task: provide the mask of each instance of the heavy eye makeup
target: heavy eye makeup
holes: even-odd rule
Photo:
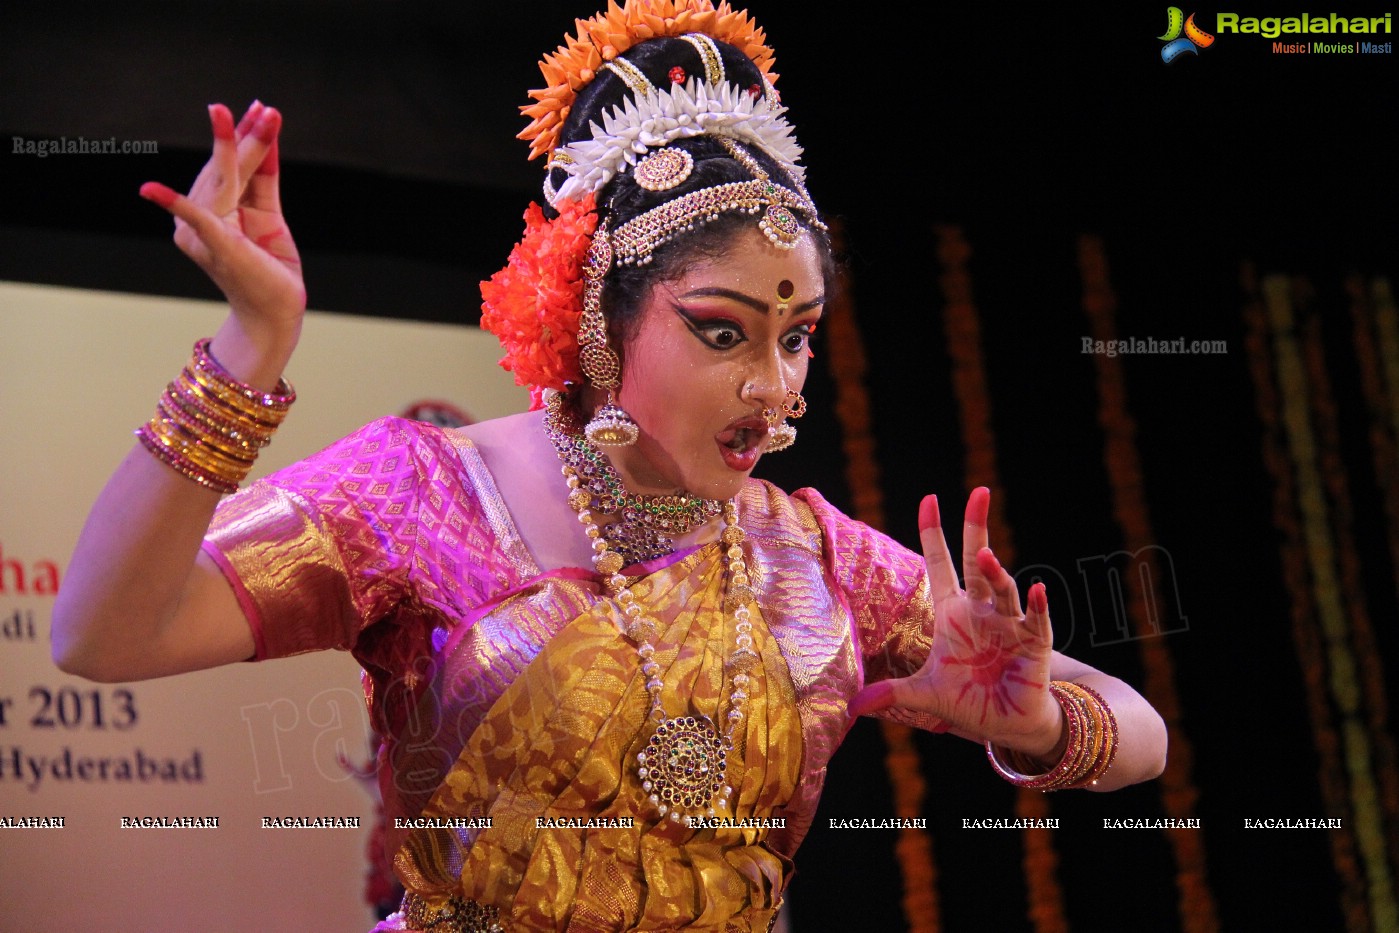
[[[708,313],[687,309],[677,303],[671,307],[696,337],[708,347],[719,350],[731,349],[747,341],[748,337],[742,324],[726,313]],[[809,351],[810,340],[816,329],[817,317],[807,321],[794,324],[783,333],[779,341],[784,349],[793,356]]]
[[[725,350],[735,347],[747,340],[747,336],[742,325],[731,316],[723,313],[703,312],[689,310],[678,304],[673,304],[672,309],[682,320],[690,331],[704,344],[714,349]]]
[[[810,343],[816,329],[816,320],[806,323],[796,325],[782,336],[782,344],[785,350],[794,355],[804,352],[811,356]]]

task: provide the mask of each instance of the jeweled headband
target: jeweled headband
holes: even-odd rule
[[[598,222],[593,199],[618,174],[631,172],[640,188],[660,193],[683,183],[695,165],[689,152],[671,143],[703,135],[716,139],[753,178],[697,189],[669,200],[606,232],[617,264],[646,264],[658,248],[685,232],[730,212],[754,214],[761,230],[779,248],[795,247],[803,225],[825,229],[805,188],[799,148],[774,88],[773,52],[748,14],[708,0],[630,0],[577,23],[578,31],[539,64],[548,86],[529,92],[535,103],[521,107],[532,122],[519,136],[531,144],[531,159],[547,154],[545,199],[559,215],[551,221],[534,205],[526,215],[527,229],[505,268],[483,284],[483,327],[498,336],[507,352],[500,365],[515,374],[517,384],[533,386],[537,406],[541,390],[581,382],[577,338],[583,302],[583,262]],[[625,53],[649,39],[680,39],[693,47],[700,63],[698,74],[671,67],[668,87],[659,88]],[[589,124],[590,137],[561,145],[560,135],[578,96],[603,71],[624,84],[622,100]],[[744,89],[727,73],[718,40],[744,55],[758,71],[759,80]],[[773,181],[753,153],[760,152],[788,176],[791,187]]]

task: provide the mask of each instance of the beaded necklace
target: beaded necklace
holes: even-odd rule
[[[561,395],[554,394],[546,408],[545,429],[561,461],[572,468],[580,478],[582,490],[577,496],[588,496],[593,510],[618,519],[600,530],[610,549],[622,556],[624,566],[668,555],[674,551],[673,537],[687,533],[719,515],[722,510],[721,501],[684,495],[647,496],[627,492],[620,476],[602,452],[584,436],[567,411]]]
[[[592,448],[581,435],[569,433],[560,396],[555,395],[546,409],[545,427],[558,452],[569,493],[568,500],[592,545],[594,566],[602,574],[610,595],[622,609],[625,634],[634,643],[650,699],[648,719],[655,727],[644,749],[638,753],[637,777],[657,815],[688,826],[695,817],[715,817],[717,810],[727,809],[734,790],[726,781],[728,753],[735,747],[734,734],[743,719],[751,674],[761,660],[753,641],[750,604],[755,598],[741,545],[747,534],[738,525],[735,501],[716,503],[724,524],[720,536],[726,560],[724,608],[735,618],[735,649],[724,662],[724,673],[730,679],[729,707],[721,730],[708,716],[667,717],[662,700],[661,667],[654,659],[658,627],[637,602],[620,570],[628,563],[592,517],[593,499],[618,495],[642,504],[646,498],[625,492],[615,471],[600,453],[595,458],[574,453]],[[616,480],[616,487],[592,482],[598,475],[609,475]],[[684,496],[668,498],[687,504],[713,502]],[[580,465],[595,467],[592,476],[581,475]]]

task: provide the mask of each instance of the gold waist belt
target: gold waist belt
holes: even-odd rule
[[[407,893],[403,899],[401,910],[409,930],[436,933],[508,933],[501,922],[499,908],[458,897],[452,897],[444,904],[434,907],[418,895]],[[750,911],[754,922],[750,929],[764,928],[771,932],[776,920],[780,902],[776,908]],[[740,930],[735,924],[731,929]]]
[[[401,908],[406,924],[410,930],[437,933],[505,933],[505,928],[500,922],[500,912],[498,908],[457,897],[450,898],[445,904],[434,906],[415,894],[409,893],[404,896]]]

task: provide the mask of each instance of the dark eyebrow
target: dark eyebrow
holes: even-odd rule
[[[745,305],[763,314],[771,313],[769,303],[735,290],[721,287],[708,287],[694,289],[677,298],[720,297],[728,299]],[[825,304],[825,295],[819,295],[814,298],[797,306],[793,311],[794,314],[803,312],[811,308]]]

